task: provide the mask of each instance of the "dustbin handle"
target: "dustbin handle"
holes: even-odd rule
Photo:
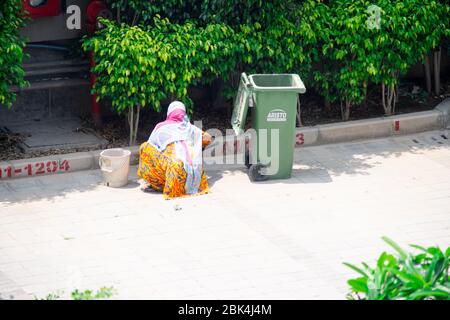
[[[251,84],[247,75],[244,71],[241,75],[241,78],[245,86],[246,88],[247,86],[247,88],[251,86]]]
[[[248,99],[249,107],[253,107],[254,105],[253,97],[252,96],[251,92],[252,92],[251,88],[253,87],[246,73],[244,71],[241,75],[241,81],[243,82],[244,86],[247,90],[249,92]]]

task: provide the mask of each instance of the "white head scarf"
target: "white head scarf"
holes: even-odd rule
[[[186,112],[186,108],[184,104],[182,102],[178,101],[173,101],[169,106],[167,111],[167,115],[168,117],[170,113],[176,110],[184,110],[182,111]]]

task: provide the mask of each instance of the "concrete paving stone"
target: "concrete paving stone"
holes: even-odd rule
[[[355,263],[362,261],[374,262],[381,252],[390,248],[379,238],[386,234],[405,247],[411,243],[446,246],[450,244],[450,185],[449,144],[439,144],[434,138],[440,135],[438,131],[410,136],[296,149],[294,172],[292,180],[250,184],[244,169],[221,171],[219,166],[210,172],[213,192],[209,195],[165,202],[160,194],[145,194],[140,191],[135,174],[136,167],[132,167],[131,184],[127,188],[111,189],[101,185],[101,174],[98,170],[69,173],[63,175],[0,182],[0,268],[26,293],[43,295],[59,288],[65,288],[71,270],[80,270],[83,286],[91,288],[114,284],[119,290],[118,297],[126,299],[215,298],[280,298],[345,299],[347,278],[357,276],[342,265],[343,261]],[[174,206],[180,206],[183,210],[175,211]]]
[[[10,189],[9,185],[8,185],[5,183],[1,184],[0,185],[0,194],[5,194],[13,192],[14,191]],[[0,169],[1,171],[1,167]]]
[[[56,147],[69,146],[73,147],[88,146],[101,146],[107,143],[104,139],[97,137],[95,134],[74,130],[82,126],[79,119],[71,118],[65,118],[63,119],[53,119],[44,121],[32,122],[27,121],[20,123],[9,124],[8,127],[12,132],[30,133],[28,138],[24,140],[23,147],[29,151],[47,149],[50,147]]]

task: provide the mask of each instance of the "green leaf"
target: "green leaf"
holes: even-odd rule
[[[447,300],[450,300],[450,295],[448,292],[438,289],[422,289],[414,292],[408,296],[409,299],[414,300],[429,298],[433,297],[434,298],[439,298]]]
[[[418,245],[410,244],[410,247],[417,249],[426,253],[428,253],[428,250],[427,249],[423,247]]]
[[[343,264],[348,267],[351,268],[351,269],[365,277],[368,277],[367,273],[365,272],[361,269],[352,264],[344,262]]]
[[[448,260],[450,257],[450,247],[448,247],[445,252],[445,256]]]
[[[448,264],[448,260],[446,265],[446,259],[442,257],[435,261],[437,262],[431,265],[429,270],[433,270],[433,272],[430,272],[428,276],[429,277],[431,278],[431,283],[434,284],[435,284],[437,280],[442,276],[445,271],[445,270],[449,268]]]
[[[366,278],[356,278],[358,279],[354,279],[348,280],[348,283],[353,291],[355,292],[366,293],[368,292],[367,282]]]
[[[382,237],[383,240],[395,250],[396,250],[398,254],[399,254],[402,259],[406,259],[408,255],[399,245],[389,238],[387,237]]]
[[[422,288],[425,284],[425,283],[424,279],[420,276],[416,274],[411,273],[404,271],[392,270],[393,273],[397,276],[403,281],[406,286],[407,284],[410,288],[417,289]]]

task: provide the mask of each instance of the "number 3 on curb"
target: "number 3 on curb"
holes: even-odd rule
[[[303,145],[305,142],[304,138],[304,134],[302,133],[297,133],[296,136],[296,144],[299,145]]]

